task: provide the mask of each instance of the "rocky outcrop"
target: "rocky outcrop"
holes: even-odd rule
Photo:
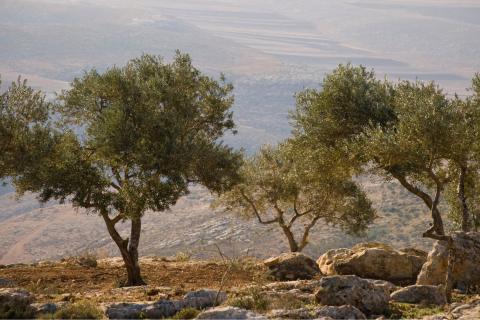
[[[27,291],[23,289],[17,288],[2,288],[0,291],[0,318],[31,318],[33,315],[33,309],[30,305],[34,297]]]
[[[322,273],[326,275],[356,275],[363,278],[379,279],[401,284],[414,283],[422,267],[426,260],[426,253],[419,250],[409,248],[404,250],[396,250],[387,245],[379,243],[365,243],[354,246],[351,250],[343,248],[330,250],[320,257],[317,261],[319,267]]]
[[[437,286],[425,285],[412,285],[407,287],[403,288],[392,293],[390,297],[391,301],[397,302],[417,304],[432,305],[442,305],[446,304],[445,294],[442,291],[441,287]]]
[[[368,315],[377,314],[382,314],[388,307],[389,297],[383,289],[376,286],[368,280],[352,275],[341,275],[337,276],[331,276],[322,278],[319,282],[319,288],[314,295],[317,302],[324,305],[333,306],[351,305],[359,309],[364,313]]]
[[[277,280],[284,281],[288,280],[311,279],[320,273],[319,267],[313,259],[301,253],[296,252],[294,253],[285,253],[275,257],[265,260],[264,263],[269,269],[270,274]]]
[[[462,289],[471,286],[476,286],[480,285],[480,274],[479,270],[480,262],[480,233],[476,232],[462,233],[464,232],[456,232],[452,234],[454,258],[454,264],[452,272],[452,278],[455,287]],[[417,284],[422,285],[439,285],[444,283],[448,260],[448,253],[447,244],[441,241],[437,241],[428,255],[427,261],[423,266],[417,280]]]
[[[254,319],[261,320],[268,319],[264,316],[251,311],[235,307],[230,307],[218,307],[206,310],[198,315],[196,319]]]
[[[104,307],[107,317],[111,319],[133,319],[143,317],[151,319],[159,319],[173,316],[182,309],[189,308],[202,309],[215,306],[222,303],[226,300],[226,294],[222,292],[218,293],[218,291],[212,290],[197,290],[199,291],[190,292],[185,295],[183,299],[179,300],[169,300],[163,299],[153,303],[115,303],[107,305]]]

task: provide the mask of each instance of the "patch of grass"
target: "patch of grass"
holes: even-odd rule
[[[185,308],[176,313],[172,318],[173,319],[193,319],[197,317],[197,316],[200,312],[199,310],[192,308]]]
[[[103,318],[103,314],[100,309],[97,308],[97,306],[90,302],[86,301],[79,301],[79,302],[67,305],[56,312],[53,316],[53,318],[58,319],[99,319]]]
[[[6,305],[0,308],[0,319],[29,319],[33,318],[34,314],[32,309],[28,306],[16,307],[12,307],[8,305]]]
[[[252,287],[249,292],[242,296],[238,296],[230,299],[226,303],[231,306],[260,312],[269,310],[270,301],[264,296],[259,288]]]
[[[175,261],[178,262],[186,262],[191,260],[192,254],[182,251],[180,251],[176,253],[175,257]]]
[[[417,319],[432,315],[438,314],[444,311],[441,306],[431,305],[421,305],[402,303],[396,303],[391,302],[388,313],[386,314],[387,318],[392,319]]]

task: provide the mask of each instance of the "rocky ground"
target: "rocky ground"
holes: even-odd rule
[[[207,261],[191,260],[182,254],[172,258],[160,257],[145,257],[141,259],[141,266],[147,285],[138,287],[122,287],[124,272],[121,258],[97,259],[90,256],[68,258],[61,261],[30,264],[5,265],[0,267],[0,318],[116,318],[238,319],[480,319],[480,296],[473,287],[455,289],[451,303],[447,303],[441,286],[417,283],[417,277],[424,279],[434,265],[438,270],[438,245],[428,255],[420,250],[411,249],[396,249],[380,243],[365,243],[346,249],[334,249],[324,254],[316,261],[306,255],[298,253],[287,253],[264,261],[252,258],[233,259],[227,258]],[[458,263],[464,272],[454,274],[457,283],[473,278],[464,276],[476,271],[465,269],[467,264]],[[475,240],[476,235],[462,234],[458,243]]]

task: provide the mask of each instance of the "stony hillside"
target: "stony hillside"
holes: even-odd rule
[[[238,217],[235,214],[211,210],[210,204],[213,198],[205,189],[195,187],[191,194],[181,199],[171,211],[160,213],[149,213],[145,218],[140,247],[142,255],[174,255],[179,252],[201,258],[218,256],[217,247],[233,256],[253,255],[259,257],[265,257],[287,251],[287,246],[282,234],[272,225],[266,227],[258,224],[254,219],[249,220]],[[117,249],[109,237],[101,219],[94,214],[88,214],[81,210],[75,210],[68,204],[48,203],[41,206],[32,194],[17,200],[12,192],[8,192],[0,197],[0,243],[0,264],[57,259],[89,252],[101,256],[118,255]],[[318,223],[312,233],[310,243],[306,249],[306,253],[316,256],[331,248],[347,246],[364,241],[379,241],[392,244],[399,247],[415,246],[421,248],[429,248],[431,241],[421,238],[421,234],[428,225],[428,213],[419,201],[393,182],[386,183],[374,178],[362,178],[364,187],[377,207],[379,217],[369,230],[366,236],[361,238],[347,236],[339,230]],[[126,230],[129,225],[122,225],[122,230]]]

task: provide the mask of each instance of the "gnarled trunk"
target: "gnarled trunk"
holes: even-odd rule
[[[138,257],[138,248],[141,231],[141,218],[139,217],[131,220],[131,226],[130,239],[123,239],[115,228],[115,223],[119,221],[113,219],[113,220],[108,217],[108,213],[102,212],[101,214],[105,221],[109,234],[117,245],[119,249],[123,259],[127,273],[127,281],[124,286],[138,286],[146,284],[141,275]]]
[[[462,231],[466,232],[470,231],[470,216],[468,208],[466,196],[465,191],[465,180],[467,168],[465,166],[461,166],[460,169],[458,186],[457,193],[459,201],[461,206],[462,214]]]
[[[282,230],[287,238],[289,245],[290,251],[293,252],[297,252],[301,251],[298,244],[297,243],[291,230],[287,226],[283,225],[281,225]]]

